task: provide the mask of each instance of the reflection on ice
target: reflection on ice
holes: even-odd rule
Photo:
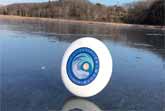
[[[156,33],[148,33],[145,35],[152,36],[164,36],[164,34]]]
[[[101,109],[95,104],[85,99],[72,99],[67,102],[65,104],[62,109],[62,111],[101,111]]]

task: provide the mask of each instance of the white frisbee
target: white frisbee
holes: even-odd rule
[[[80,97],[90,97],[95,95],[102,91],[108,83],[111,77],[112,71],[112,58],[110,53],[107,47],[100,41],[94,38],[86,37],[77,40],[71,44],[64,54],[61,66],[61,74],[62,80],[67,89],[73,94]]]

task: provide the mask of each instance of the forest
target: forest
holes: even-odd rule
[[[3,15],[14,15],[30,17],[43,17],[48,18],[63,19],[84,20],[96,21],[107,22],[123,23],[134,24],[156,25],[165,25],[165,1],[163,0],[147,0],[135,2],[128,4],[121,5],[107,6],[104,5],[99,3],[94,4],[90,2],[87,0],[64,0],[62,1],[56,1],[40,3],[21,3],[13,4],[1,7],[0,8],[0,14]]]

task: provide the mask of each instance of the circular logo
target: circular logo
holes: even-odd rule
[[[67,73],[69,77],[70,80],[74,83],[78,85],[86,85],[92,82],[96,77],[98,73],[99,69],[99,62],[98,57],[95,52],[91,49],[90,48],[82,47],[83,48],[79,48],[72,53],[69,58],[67,64]]]

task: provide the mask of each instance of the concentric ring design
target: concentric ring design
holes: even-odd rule
[[[98,73],[99,69],[99,61],[98,57],[95,52],[91,49],[86,47],[81,47],[83,48],[79,48],[72,53],[69,58],[67,64],[67,73],[70,80],[74,83],[78,85],[86,85],[92,82],[96,77]]]

